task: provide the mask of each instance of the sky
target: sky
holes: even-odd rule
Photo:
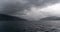
[[[59,10],[60,6],[60,0],[0,0],[0,13],[2,14],[6,14],[10,15],[24,18],[30,20],[41,20],[39,19],[52,16],[56,16],[60,17],[59,13],[60,15],[60,8]]]

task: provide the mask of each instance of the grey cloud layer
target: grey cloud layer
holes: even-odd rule
[[[13,15],[14,16],[19,15],[16,17],[20,17],[20,15],[24,15],[25,8],[26,9],[29,11],[30,11],[31,7],[34,7],[32,6],[37,7],[38,7],[42,8],[47,6],[52,5],[56,3],[60,2],[60,0],[7,0],[3,1],[5,0],[0,0],[1,1],[0,6],[0,13],[4,14]],[[38,15],[34,15],[37,13],[33,12],[36,13],[29,16],[28,15],[26,16],[22,16],[22,17],[30,20],[30,18],[34,20],[36,19],[34,18],[39,19],[40,19],[41,15],[40,16],[38,12]],[[42,12],[41,11],[41,13],[42,13]],[[48,13],[47,12],[47,14],[48,14]],[[44,15],[43,14],[43,16],[44,16]]]
[[[42,6],[43,7],[49,4],[51,4],[59,2],[60,0],[0,0],[1,1],[0,5],[1,3],[0,8],[0,10],[2,10],[0,13],[9,14],[16,14],[16,12],[23,11],[24,9],[28,9],[31,8],[32,4],[33,5],[37,7],[38,6]],[[3,7],[3,8],[2,9],[2,7]]]

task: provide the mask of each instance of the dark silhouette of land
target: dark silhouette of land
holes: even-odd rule
[[[6,15],[4,14],[0,14],[0,21],[25,21],[27,20],[14,16]]]
[[[60,17],[52,16],[50,17],[42,18],[41,20],[43,21],[48,20],[46,21],[55,20],[60,20]]]
[[[25,24],[23,22],[28,20],[21,18],[14,16],[7,15],[3,14],[0,14],[0,32],[20,32],[22,30],[20,28],[24,29],[23,28],[22,24]],[[18,22],[21,23],[18,28]],[[19,31],[19,29],[20,29],[20,30]]]

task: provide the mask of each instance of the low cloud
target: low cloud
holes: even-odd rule
[[[47,17],[52,15],[56,15],[56,12],[58,15],[59,13],[57,12],[57,9],[59,11],[59,7],[57,7],[59,4],[56,4],[60,2],[60,0],[6,0],[4,1],[4,0],[0,0],[2,2],[0,3],[1,5],[0,5],[0,13],[4,14],[13,15],[14,16],[25,18],[30,20],[30,19],[36,20],[41,18]],[[53,7],[56,7],[56,8],[53,8]],[[50,11],[48,12],[48,11]],[[53,6],[53,7],[52,6]],[[57,8],[58,8],[58,9]],[[54,12],[54,13],[53,12]],[[53,14],[52,14],[53,13]]]

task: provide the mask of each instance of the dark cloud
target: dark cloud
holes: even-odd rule
[[[26,9],[28,9],[32,7],[32,5],[36,7],[40,6],[43,7],[49,4],[51,4],[59,2],[60,0],[0,0],[1,1],[1,5],[0,10],[2,10],[2,12],[0,12],[0,13],[7,14],[16,14],[16,12],[23,11]],[[2,7],[4,8],[1,8]]]

